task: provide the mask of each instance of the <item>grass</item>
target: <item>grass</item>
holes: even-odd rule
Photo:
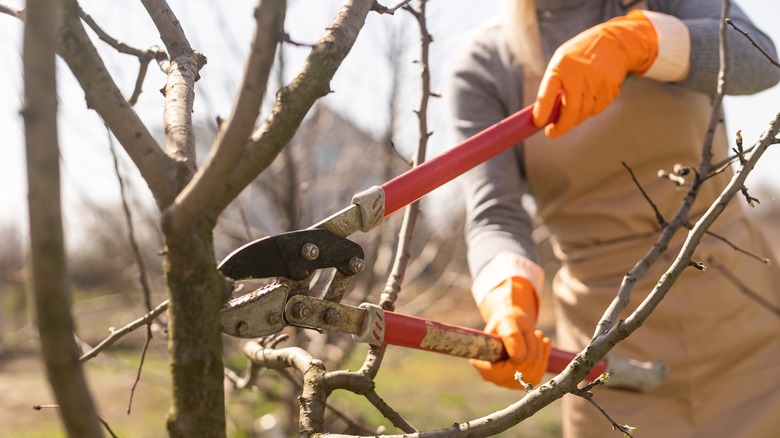
[[[466,360],[433,353],[389,347],[386,357],[376,381],[376,391],[387,403],[395,409],[411,424],[420,430],[431,430],[449,427],[454,423],[476,419],[506,407],[520,399],[524,393],[498,387],[484,381]],[[517,426],[498,436],[505,437],[513,436],[560,437],[560,407],[555,403]],[[333,400],[340,404],[360,406],[354,409],[365,412],[371,424],[385,426],[388,432],[399,433],[387,420],[381,419],[372,406],[358,396],[341,393],[334,394]]]
[[[448,427],[455,423],[476,419],[508,406],[523,396],[522,392],[503,389],[483,381],[466,360],[438,354],[389,346],[376,383],[376,391],[385,401],[418,430],[427,431]],[[85,366],[85,372],[101,416],[119,437],[166,437],[165,420],[170,402],[170,381],[165,342],[155,338],[147,355],[140,382],[136,390],[131,413],[127,414],[127,406],[140,358],[143,333],[139,333],[115,345]],[[8,357],[0,366],[0,438],[57,438],[66,436],[56,409],[32,410],[33,405],[53,403],[40,357],[28,354]],[[253,432],[260,419],[287,422],[287,404],[268,395],[277,395],[285,400],[294,400],[298,395],[287,382],[280,382],[275,372],[269,370],[264,373],[263,381],[269,391],[239,391],[232,394],[228,406],[228,429],[230,438],[257,437]],[[400,433],[363,397],[342,391],[333,394],[330,401],[349,417],[360,420],[375,430],[382,428],[389,434]],[[549,438],[561,436],[559,404],[554,404],[498,437],[527,436]],[[88,312],[80,321],[81,332],[88,332],[87,339],[93,343],[104,336],[107,325],[124,323],[129,317],[125,315],[112,322],[95,320],[96,313]],[[229,347],[224,361],[234,370],[242,370],[247,359]],[[358,346],[354,355],[344,367],[355,369],[361,365],[366,349]]]
[[[449,427],[454,423],[476,419],[506,407],[518,400],[524,393],[497,387],[484,381],[466,360],[433,353],[389,347],[376,382],[376,391],[382,399],[418,430],[427,431]],[[234,437],[248,436],[253,421],[264,416],[273,416],[277,422],[286,422],[286,414],[279,404],[270,402],[260,394],[244,391],[234,395],[229,414],[237,428]],[[371,429],[389,434],[401,433],[362,396],[345,391],[336,391],[328,401],[345,415],[366,425]],[[559,404],[555,403],[519,425],[499,435],[503,437],[530,436],[538,438],[561,437]],[[347,369],[357,369],[363,361],[364,349],[360,349],[346,365]]]
[[[141,380],[136,390],[131,413],[127,414],[127,407],[141,352],[134,350],[115,350],[100,356],[97,361],[86,366],[85,373],[100,415],[119,437],[165,437],[165,416],[169,403],[169,378],[167,372],[167,362],[163,352],[159,348],[147,354]],[[40,359],[36,356],[17,356],[4,362],[0,378],[0,422],[3,426],[0,430],[0,438],[34,438],[39,437],[54,438],[65,437],[66,433],[61,425],[56,407],[34,411],[33,406],[54,403]]]

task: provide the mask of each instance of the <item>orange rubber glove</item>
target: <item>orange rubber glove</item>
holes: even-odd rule
[[[514,389],[523,389],[514,377],[516,371],[521,372],[524,382],[534,385],[539,383],[546,371],[551,349],[551,342],[539,330],[535,330],[538,311],[538,300],[534,288],[527,279],[520,277],[512,277],[506,279],[489,292],[478,306],[481,315],[486,324],[485,331],[500,336],[509,355],[509,360],[494,363],[472,359],[471,363],[480,373],[484,379],[498,385]]]
[[[559,117],[556,122],[546,127],[544,132],[550,137],[558,137],[589,117],[603,111],[618,95],[623,82],[628,73],[641,74],[648,70],[658,56],[658,38],[653,25],[641,10],[633,10],[625,16],[614,18],[584,31],[562,45],[557,49],[548,65],[542,80],[533,112],[534,122],[538,127],[545,126],[552,112],[558,92],[562,90],[562,103]]]

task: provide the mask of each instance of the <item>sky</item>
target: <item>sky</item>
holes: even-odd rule
[[[417,55],[418,39],[416,26],[408,13],[398,12],[394,17],[371,14],[355,46],[332,82],[333,93],[324,100],[368,131],[377,134],[385,128],[390,79],[386,50],[388,38],[404,38],[410,48],[403,61],[406,65],[401,96],[407,107],[403,108],[399,138],[406,138],[417,129],[413,109],[417,106],[419,85],[418,67],[412,62]],[[206,0],[169,0],[194,48],[203,52],[209,60],[196,87],[195,116],[210,120],[228,116],[243,66],[243,57],[253,30],[252,12],[257,0],[231,0],[219,3],[222,8],[215,12],[213,2]],[[83,94],[65,65],[61,61],[58,66],[59,108],[59,132],[62,161],[63,198],[67,228],[78,229],[88,205],[119,202],[119,190],[109,149],[108,135],[95,114],[85,107]],[[16,19],[0,14],[0,133],[0,227],[11,225],[25,231],[27,216],[23,124],[18,112],[22,98],[21,59],[21,25]],[[498,0],[451,0],[428,2],[429,29],[434,38],[431,48],[431,64],[434,87],[442,91],[447,73],[447,63],[467,34],[495,18]],[[112,0],[110,6],[103,0],[82,0],[81,5],[110,34],[132,46],[143,48],[158,44],[157,33],[137,0]],[[755,141],[780,109],[780,87],[747,97],[727,97],[725,104],[728,132],[741,129],[747,145]],[[286,29],[293,40],[303,43],[315,42],[332,18],[341,2],[334,0],[290,0]],[[162,118],[162,97],[158,91],[166,80],[159,70],[150,69],[136,110],[144,121],[159,131]],[[780,46],[780,9],[775,0],[743,0],[739,6]],[[770,198],[761,202],[780,202],[780,151],[770,150],[751,176],[749,183],[770,187]],[[97,46],[125,94],[130,95],[137,71],[137,62],[126,56],[120,56],[98,41]],[[431,139],[431,151],[440,151],[452,146],[445,129],[445,113],[442,102],[433,99],[429,115],[434,135]],[[148,191],[124,153],[120,151],[120,166],[138,202],[151,204]],[[289,76],[295,72],[309,49],[286,45]],[[391,34],[387,29],[405,27],[405,34]],[[22,0],[0,0],[5,4],[24,5]]]

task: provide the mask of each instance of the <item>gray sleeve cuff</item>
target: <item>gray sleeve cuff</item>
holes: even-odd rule
[[[731,29],[727,34],[728,38],[727,59],[730,73],[726,79],[726,93],[730,95],[749,95],[763,90],[775,85],[780,78],[780,70],[770,64],[750,43],[746,38]],[[686,19],[685,23],[689,29],[691,41],[690,71],[686,78],[679,83],[683,87],[708,94],[715,94],[719,67],[719,31],[717,23],[710,19]],[[758,44],[774,56],[776,52],[771,41],[748,22],[738,20],[738,16],[733,16],[733,21],[748,31]]]

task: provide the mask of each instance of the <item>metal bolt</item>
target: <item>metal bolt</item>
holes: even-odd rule
[[[316,244],[311,243],[307,243],[302,246],[301,255],[304,259],[312,261],[317,259],[320,251]]]
[[[337,310],[333,308],[328,308],[323,315],[323,319],[326,323],[330,324],[335,325],[341,322],[341,316]]]
[[[247,322],[245,321],[238,321],[235,325],[235,331],[237,335],[242,336],[248,330],[249,326]]]
[[[267,314],[266,319],[267,323],[272,326],[278,324],[281,320],[281,315],[277,312],[272,311]]]
[[[294,305],[292,310],[292,314],[295,318],[300,319],[304,319],[309,316],[311,312],[311,308],[304,303],[300,302]]]
[[[353,257],[349,262],[348,267],[350,271],[356,274],[362,272],[365,267],[365,263],[363,259],[357,257]]]

